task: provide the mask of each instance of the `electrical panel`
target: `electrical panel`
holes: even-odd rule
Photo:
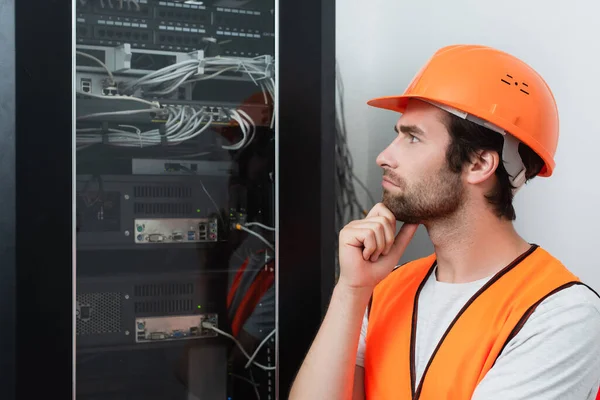
[[[260,9],[214,6],[207,6],[202,2],[143,0],[135,1],[103,0],[95,1],[91,0],[81,1],[77,5],[77,19],[76,40],[78,44],[114,47],[128,42],[133,47],[142,49],[176,51],[192,51],[206,45],[211,55],[251,57],[274,53],[274,18],[272,9]]]
[[[177,379],[187,392],[179,395],[173,387],[144,392],[143,399],[189,399],[193,392],[253,400],[258,392],[266,399],[273,399],[275,310],[275,120],[275,8],[273,0],[229,0],[207,1],[175,0],[75,0],[75,143],[76,153],[75,202],[77,263],[76,310],[77,359],[87,360],[77,375],[78,399],[137,398],[137,381],[160,382],[143,360],[182,359],[183,368]],[[112,360],[115,364],[125,359],[140,370],[115,369],[103,386],[96,385],[96,377],[105,375],[92,367],[96,360]],[[196,371],[202,362],[189,359],[191,354],[212,354],[224,361],[223,348],[229,361],[202,368],[215,368],[213,378],[202,381]]]

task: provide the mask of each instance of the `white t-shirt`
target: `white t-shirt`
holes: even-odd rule
[[[472,400],[595,400],[600,384],[600,299],[584,285],[574,285],[547,298],[538,306],[519,332],[506,346],[493,367],[486,375],[475,391]],[[435,271],[430,276],[420,293],[418,306],[415,362],[417,385],[434,350],[447,328],[463,306],[491,277],[469,283],[455,284],[438,282]],[[367,313],[364,315],[356,361],[357,365],[364,366],[365,343],[368,324]]]

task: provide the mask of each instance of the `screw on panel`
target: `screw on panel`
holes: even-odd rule
[[[130,236],[130,232],[129,231],[126,231],[124,232],[125,236],[128,236],[126,237]]]
[[[126,297],[124,298],[128,300],[129,299],[129,295],[127,293],[124,297]]]
[[[125,200],[129,200],[130,196],[127,194],[125,194],[124,197]]]
[[[131,333],[129,331],[125,331],[125,335],[129,336],[128,335]]]

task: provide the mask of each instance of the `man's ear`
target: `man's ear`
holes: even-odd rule
[[[487,150],[480,150],[472,155],[470,164],[468,164],[466,171],[466,179],[468,183],[475,184],[481,183],[485,181],[495,174],[495,172],[501,162],[499,154],[495,151]]]

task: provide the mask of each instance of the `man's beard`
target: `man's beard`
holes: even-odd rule
[[[436,220],[445,219],[455,214],[462,204],[464,199],[464,189],[460,177],[460,173],[455,173],[444,167],[439,173],[432,175],[426,179],[409,186],[405,182],[388,171],[384,171],[384,176],[388,177],[392,182],[400,187],[402,193],[394,193],[384,188],[382,202],[394,215],[397,220],[405,223],[416,224],[422,224]]]

